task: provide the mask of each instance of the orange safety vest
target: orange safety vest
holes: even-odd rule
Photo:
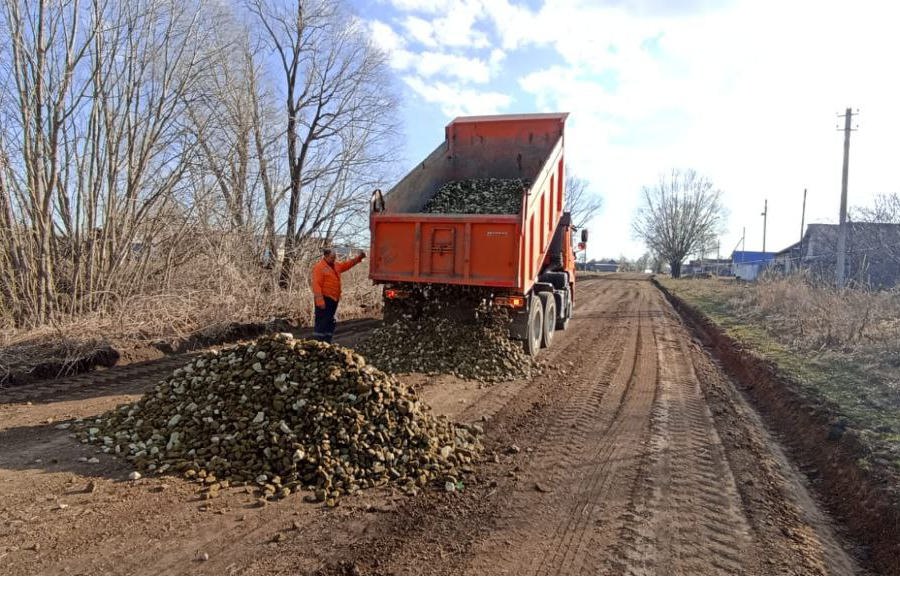
[[[340,274],[348,270],[357,264],[362,261],[362,257],[358,256],[350,260],[341,262],[336,261],[333,266],[328,264],[324,258],[317,262],[312,269],[311,284],[316,301],[318,302],[320,298],[328,297],[339,302],[341,295],[341,283]]]

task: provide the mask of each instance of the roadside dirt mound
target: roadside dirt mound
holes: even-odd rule
[[[341,496],[393,481],[412,495],[436,480],[449,490],[461,487],[461,481],[481,449],[478,426],[461,426],[432,415],[411,389],[367,363],[363,357],[344,347],[308,340],[296,341],[286,333],[219,352],[208,352],[172,374],[139,401],[80,424],[80,441],[101,444],[104,452],[127,457],[140,470],[152,473],[176,472],[206,485],[204,497],[216,497],[220,488],[237,483],[257,483],[264,501],[304,489],[314,492],[308,499],[335,504]]]
[[[452,374],[461,378],[483,382],[497,382],[531,377],[539,371],[539,367],[524,351],[520,342],[510,339],[506,325],[501,321],[483,321],[467,324],[436,316],[429,316],[414,320],[400,320],[377,329],[360,345],[360,352],[379,368],[394,373]]]
[[[839,420],[822,400],[783,376],[775,365],[737,343],[701,313],[661,286],[657,284],[695,333],[721,362],[727,373],[744,387],[744,391],[754,402],[769,427],[778,432],[795,460],[801,465],[829,509],[861,546],[864,558],[878,574],[900,574],[900,483],[895,472],[876,466],[865,468],[870,455],[859,435]]]
[[[50,379],[83,372],[99,367],[111,367],[120,360],[120,351],[101,341],[69,341],[65,340],[55,343],[23,343],[0,348],[0,389],[22,385],[46,379]]]

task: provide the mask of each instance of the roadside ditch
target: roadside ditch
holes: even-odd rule
[[[702,313],[665,288],[654,279],[654,283],[663,293],[691,330],[751,401],[769,428],[776,433],[790,456],[805,474],[825,506],[852,540],[860,545],[869,568],[877,574],[900,574],[900,478],[893,469],[869,462],[870,454],[863,440],[813,390],[805,388],[782,374],[774,363],[734,340]]]

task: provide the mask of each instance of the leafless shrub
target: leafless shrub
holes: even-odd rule
[[[0,335],[0,383],[15,369],[53,360],[69,364],[102,347],[136,345],[156,340],[176,342],[197,334],[214,339],[233,325],[244,323],[265,323],[275,319],[284,319],[301,326],[311,324],[314,301],[307,281],[311,266],[321,255],[318,247],[308,246],[299,251],[291,287],[282,290],[277,284],[277,269],[266,269],[253,257],[241,252],[245,242],[219,237],[206,241],[209,251],[199,253],[173,270],[160,271],[160,280],[145,282],[145,289],[128,296],[115,295],[115,300],[104,303],[104,309],[74,316],[64,315],[49,324],[34,328],[5,328]],[[378,308],[380,290],[369,281],[364,266],[346,272],[343,278],[344,292],[340,309],[342,318],[353,318],[368,315]]]

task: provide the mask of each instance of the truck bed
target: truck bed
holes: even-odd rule
[[[446,139],[385,196],[385,211],[371,215],[372,247],[369,276],[376,282],[413,282],[484,286],[527,292],[537,276],[561,216],[564,190],[563,129],[566,114],[460,118],[446,126]],[[442,185],[453,180],[490,177],[507,179],[522,178],[532,182],[524,192],[519,214],[502,215],[427,214],[419,212]]]

